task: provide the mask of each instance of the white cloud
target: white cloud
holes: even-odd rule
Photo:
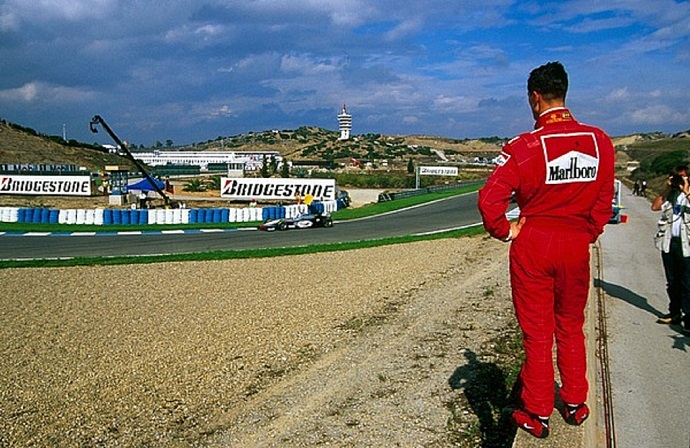
[[[0,99],[7,101],[11,101],[30,102],[36,99],[38,95],[38,85],[32,82],[24,85],[18,88],[4,90],[0,92]]]
[[[606,98],[607,101],[619,101],[627,99],[631,96],[630,95],[627,87],[623,87],[623,88],[616,89],[609,94]]]
[[[111,13],[118,2],[117,0],[33,0],[29,1],[23,0],[6,0],[2,6],[3,13],[14,15],[15,20],[29,22],[41,22],[53,20],[63,20],[74,21],[98,19],[106,17]]]
[[[90,99],[94,97],[94,92],[87,91],[75,88],[64,86],[49,85],[41,82],[30,82],[20,87],[4,90],[0,90],[0,101],[28,103],[44,102],[49,103],[53,103],[56,108],[61,104],[72,103]]]
[[[233,72],[237,71],[241,72],[250,73],[258,71],[263,71],[271,67],[279,68],[281,61],[281,55],[275,52],[268,52],[261,54],[253,54],[245,56],[236,62],[229,68],[223,68],[224,71],[229,72]]]
[[[631,122],[638,125],[654,125],[669,124],[686,125],[690,120],[690,109],[686,109],[685,111],[680,111],[666,105],[652,105],[635,110],[628,114]]]
[[[282,72],[291,73],[298,73],[307,76],[312,76],[325,74],[334,72],[337,68],[337,61],[322,59],[315,59],[307,55],[301,55],[289,54],[282,57],[280,67]]]
[[[587,19],[580,21],[574,25],[564,27],[565,30],[572,33],[581,34],[596,32],[604,30],[610,30],[618,28],[623,28],[632,25],[635,21],[629,17],[612,17],[614,18],[600,19]]]
[[[507,136],[522,129],[528,118],[524,93],[526,77],[531,69],[547,60],[563,60],[572,77],[570,97],[587,112],[598,113],[596,124],[650,123],[659,114],[672,120],[686,116],[677,95],[668,86],[690,92],[686,66],[690,56],[690,2],[666,0],[640,2],[631,0],[547,2],[500,0],[473,2],[390,0],[207,0],[198,3],[185,0],[0,0],[0,61],[4,61],[0,87],[0,108],[4,118],[37,116],[35,105],[47,106],[40,110],[55,116],[83,114],[83,107],[69,107],[76,102],[98,99],[98,108],[107,108],[113,119],[146,129],[133,139],[153,141],[169,137],[153,135],[164,131],[179,142],[214,137],[227,117],[234,127],[226,132],[239,133],[265,123],[271,128],[333,122],[328,110],[337,110],[345,100],[355,112],[358,131],[382,132],[385,125],[394,133],[421,130],[463,137],[465,133]],[[648,108],[663,101],[667,110]],[[42,124],[28,122],[31,127],[40,129]]]
[[[422,28],[423,30],[424,22],[417,17],[413,17],[404,20],[399,23],[391,30],[386,33],[385,36],[386,39],[395,41],[406,36],[417,34]]]
[[[221,106],[211,110],[208,112],[208,116],[212,118],[223,117],[232,117],[236,116],[236,113],[232,111],[232,109],[227,105],[223,105]]]
[[[438,112],[447,113],[466,113],[477,109],[478,101],[477,99],[471,98],[464,96],[450,96],[440,95],[433,100],[433,109]]]
[[[407,125],[413,125],[418,123],[419,122],[419,118],[416,116],[409,115],[403,117],[403,123]]]
[[[15,31],[19,29],[19,20],[15,13],[8,11],[4,11],[0,8],[0,31],[6,32],[9,31]]]
[[[194,24],[181,24],[167,30],[163,34],[163,40],[169,45],[192,46],[190,47],[224,44],[235,41],[238,37],[236,28],[231,25],[217,24],[204,24],[200,25]]]

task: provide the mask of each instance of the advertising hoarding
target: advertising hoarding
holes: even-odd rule
[[[309,195],[313,196],[314,200],[321,201],[336,200],[336,188],[335,179],[304,179],[282,178],[230,178],[222,177],[221,182],[221,197],[234,200],[284,200],[292,200],[298,195],[302,197]]]
[[[65,176],[19,175],[7,174],[5,175],[0,175],[0,194],[33,195],[51,195],[74,196],[91,196],[91,181],[90,176]]]

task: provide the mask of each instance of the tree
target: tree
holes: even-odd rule
[[[220,176],[213,176],[207,180],[205,184],[206,189],[211,190],[220,190],[221,183]]]
[[[414,164],[412,159],[409,159],[407,166],[407,171],[409,174],[413,174],[415,170]]]
[[[260,172],[261,177],[266,178],[270,177],[268,162],[266,155],[264,155],[262,161]]]
[[[183,191],[195,192],[199,192],[206,191],[206,186],[198,179],[193,179],[186,183],[183,188]]]
[[[659,155],[652,161],[650,167],[653,172],[660,175],[669,173],[677,166],[686,164],[687,156],[687,152],[683,150],[676,150]]]
[[[283,158],[283,162],[281,168],[281,177],[284,178],[289,178],[290,176],[290,168],[287,160]]]
[[[166,142],[166,147],[170,148],[171,147],[173,146],[173,140],[171,139],[167,139]]]

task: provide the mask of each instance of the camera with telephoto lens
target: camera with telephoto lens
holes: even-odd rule
[[[672,190],[680,190],[684,187],[685,183],[685,181],[684,177],[679,174],[673,174],[670,176],[669,183]]]

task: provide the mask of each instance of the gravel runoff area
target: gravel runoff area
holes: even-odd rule
[[[497,424],[489,407],[501,406],[507,392],[499,367],[518,350],[504,346],[518,334],[510,299],[506,244],[478,236],[348,251],[262,259],[134,265],[0,270],[0,447],[49,446],[160,447],[397,446],[412,447],[481,446],[480,433]]]

